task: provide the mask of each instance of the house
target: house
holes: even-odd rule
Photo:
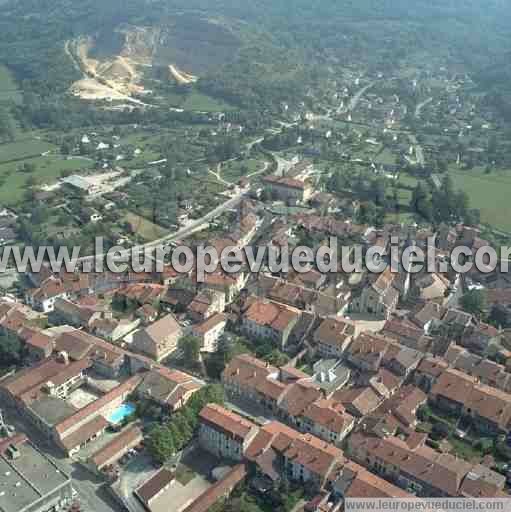
[[[353,312],[366,313],[388,320],[397,307],[399,299],[399,292],[395,286],[397,283],[398,273],[393,273],[390,265],[369,285],[363,287],[353,299],[350,308]]]
[[[135,318],[131,319],[127,318],[116,319],[112,318],[102,318],[94,321],[90,327],[90,332],[95,335],[105,339],[112,343],[120,340],[139,327],[140,323],[140,318]]]
[[[105,418],[125,402],[132,392],[133,393],[141,380],[141,376],[135,375],[96,400],[57,423],[52,429],[52,436],[57,445],[70,456],[76,453],[87,444],[101,436],[105,431],[109,424]]]
[[[99,338],[79,330],[73,330],[60,333],[54,339],[55,352],[60,353],[64,353],[68,355],[71,360],[81,360],[88,357],[92,362],[93,367],[96,372],[105,377],[114,379],[118,377],[125,363],[125,351]]]
[[[0,440],[0,470],[2,475],[1,482],[2,491],[1,500],[2,512],[48,512],[56,510],[65,510],[72,501],[76,493],[71,476],[44,453],[24,435],[20,435]]]
[[[247,471],[244,464],[240,464],[233,467],[221,480],[217,482],[182,511],[185,512],[207,512],[216,504],[223,499],[227,498],[245,479],[247,475]]]
[[[427,402],[428,397],[423,391],[413,385],[406,385],[397,390],[392,396],[384,401],[372,415],[374,417],[383,417],[387,425],[391,425],[394,434],[399,431],[404,432],[413,432],[417,424],[417,419],[416,415],[419,408]]]
[[[266,381],[277,381],[279,373],[278,369],[249,355],[244,354],[234,357],[226,367],[222,375],[222,383],[227,395],[234,400],[238,400],[258,402],[263,402],[263,398],[260,395],[260,391],[267,388]],[[282,386],[278,393],[277,399],[286,387]],[[274,404],[276,407],[276,400]]]
[[[218,342],[224,331],[227,323],[227,316],[222,313],[217,313],[212,316],[200,324],[192,327],[192,334],[201,340],[201,352],[214,353],[218,350]]]
[[[292,329],[297,323],[301,315],[299,310],[273,302],[255,299],[244,313],[242,319],[242,330],[249,338],[257,340],[266,338],[272,340],[280,349],[285,349],[287,345]]]
[[[460,342],[462,345],[476,352],[481,354],[485,353],[492,344],[498,344],[498,339],[500,335],[500,331],[491,325],[481,322],[476,325],[472,326],[465,331],[465,335],[461,337]]]
[[[158,310],[149,304],[145,304],[138,308],[135,312],[135,316],[141,320],[144,325],[150,324],[156,321],[158,317]]]
[[[355,426],[355,419],[352,415],[348,413],[342,405],[334,400],[319,399],[305,409],[301,418],[302,430],[311,434],[329,443],[339,446],[342,442]]]
[[[349,498],[414,498],[413,494],[407,492],[369,471],[355,462],[349,461],[339,469],[332,484],[332,493],[344,499]]]
[[[452,414],[461,415],[464,410],[464,406],[474,387],[476,379],[460,371],[452,369],[448,369],[441,374],[432,388],[429,397],[436,405]]]
[[[160,468],[157,472],[134,491],[135,496],[140,500],[147,510],[151,511],[151,504],[168,489],[174,482],[176,478],[175,473],[166,468]]]
[[[355,325],[347,320],[340,319],[326,318],[321,324],[314,334],[314,340],[317,345],[318,353],[325,358],[341,358],[353,339],[356,330]]]
[[[356,417],[361,418],[376,410],[383,401],[383,397],[374,391],[370,386],[364,387],[352,388],[338,391],[333,394],[332,399],[344,406],[347,412]]]
[[[278,177],[271,175],[263,178],[265,189],[269,195],[277,200],[283,201],[290,205],[303,204],[307,202],[312,197],[314,190],[310,181],[291,178],[289,177]]]
[[[391,344],[393,340],[380,335],[368,332],[363,332],[356,337],[346,351],[345,355],[347,360],[358,369],[364,372],[377,372],[382,362],[385,353]]]
[[[425,334],[429,334],[441,325],[441,319],[445,312],[442,306],[436,302],[428,301],[412,316],[411,320],[415,325],[423,330]]]
[[[439,357],[427,356],[422,359],[415,371],[413,376],[415,384],[425,392],[429,393],[437,380],[448,367],[448,362]]]
[[[176,411],[186,404],[191,397],[201,388],[201,385],[191,376],[177,370],[170,370],[164,367],[153,368],[143,374],[142,379],[137,389],[138,396],[142,398],[153,402],[163,407],[171,413]]]
[[[23,328],[18,335],[25,347],[28,353],[28,359],[33,362],[41,361],[50,357],[54,349],[53,338],[43,332],[29,328]]]
[[[217,271],[205,274],[203,283],[199,283],[199,287],[208,289],[225,294],[225,300],[226,304],[231,304],[245,286],[250,276],[249,273],[242,271],[235,273],[226,273],[218,269]]]
[[[68,298],[68,291],[61,280],[58,278],[51,276],[41,283],[40,288],[29,290],[26,294],[25,299],[27,304],[36,310],[44,313],[48,313],[54,310],[55,301],[60,298],[64,299]]]
[[[254,468],[257,474],[263,475],[275,482],[279,480],[284,476],[290,480],[306,484],[308,488],[319,491],[329,482],[336,469],[344,464],[345,460],[342,450],[310,434],[302,434],[291,428],[279,422],[270,422],[260,428],[258,433],[246,451],[246,456],[249,462]]]
[[[197,294],[188,307],[188,315],[196,322],[203,322],[216,313],[221,313],[224,311],[226,303],[225,298],[225,293],[213,290],[206,289]]]
[[[213,455],[222,459],[227,459],[235,461],[243,461],[246,450],[258,432],[258,428],[255,424],[224,408],[214,404],[209,404],[200,412],[199,419],[199,443],[202,448]]]
[[[59,323],[71,325],[78,328],[82,327],[88,329],[94,321],[103,317],[104,313],[102,309],[92,307],[84,306],[74,303],[67,299],[57,298],[54,303],[54,307],[52,315],[57,321]]]
[[[365,434],[361,432],[350,436],[348,445],[348,453],[350,457],[376,474],[397,485],[406,491],[421,497],[457,497],[464,479],[474,466],[461,459],[446,453],[441,453],[424,445],[420,445],[412,449],[405,440],[392,436],[382,437]]]
[[[132,349],[153,358],[158,362],[172,354],[177,348],[178,342],[182,335],[182,330],[178,323],[172,314],[168,314],[154,323],[133,333]]]
[[[106,467],[115,463],[129,451],[139,445],[143,440],[143,431],[137,426],[130,426],[92,455],[89,460],[90,466],[96,471],[100,472]]]
[[[382,360],[382,365],[390,370],[397,375],[406,378],[415,370],[423,357],[423,353],[405,346],[397,344],[390,344],[385,353]]]

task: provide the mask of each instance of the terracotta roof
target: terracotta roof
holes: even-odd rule
[[[172,334],[177,334],[182,330],[175,318],[172,314],[168,314],[144,329],[147,335],[155,341],[158,342],[164,340],[168,336]]]
[[[456,497],[463,479],[472,468],[470,464],[449,454],[441,454],[432,449],[425,446],[411,450],[405,442],[396,437],[379,438],[365,435],[357,432],[350,437],[350,451],[357,455],[364,453],[369,457],[374,457],[382,461],[387,465],[392,465],[411,476],[452,497]]]
[[[437,357],[425,357],[420,363],[417,369],[420,372],[426,375],[433,377],[437,377],[442,374],[443,371],[448,368],[448,363],[444,359]]]
[[[274,185],[281,186],[289,188],[304,190],[308,186],[309,186],[306,182],[291,178],[287,177],[277,177],[272,175],[270,176],[263,177],[263,181],[269,184]]]
[[[53,339],[49,336],[41,332],[37,332],[31,336],[26,340],[26,344],[29,346],[40,349],[46,351],[52,352],[53,348]]]
[[[133,426],[125,430],[111,441],[102,447],[99,451],[95,453],[91,459],[91,461],[97,468],[101,469],[106,464],[107,464],[119,454],[124,453],[127,447],[137,444],[143,439],[143,434],[140,428],[136,426]]]
[[[378,365],[391,343],[390,339],[383,336],[367,332],[363,332],[353,340],[347,351],[354,360],[362,361],[371,366]]]
[[[371,387],[359,387],[335,392],[332,398],[341,403],[353,413],[359,416],[364,416],[375,410],[380,404],[382,400]]]
[[[222,313],[216,313],[209,318],[205,321],[198,325],[192,327],[192,331],[194,334],[203,335],[207,333],[211,330],[227,320],[227,316]]]
[[[293,417],[297,417],[303,414],[305,410],[317,400],[323,397],[322,391],[314,385],[310,383],[301,382],[297,382],[288,386],[288,387],[281,399],[280,408],[286,411],[286,413]]]
[[[75,413],[71,416],[55,426],[55,430],[62,436],[66,432],[72,428],[74,424],[94,415],[100,410],[113,400],[125,393],[129,393],[137,387],[142,378],[140,375],[135,375],[109,392]]]
[[[135,493],[147,506],[153,498],[175,479],[175,474],[166,468],[162,468],[145,483],[136,489]]]
[[[466,399],[465,403],[465,407],[471,410],[481,417],[491,421],[504,430],[508,430],[511,422],[511,395],[495,388],[484,385],[477,385],[472,390],[470,394]]]
[[[229,494],[238,484],[244,480],[247,474],[247,471],[244,465],[237,465],[231,469],[227,475],[223,479],[216,483],[196,499],[196,500],[183,510],[183,512],[208,512],[212,506],[218,502],[222,498]]]
[[[92,437],[105,429],[108,425],[108,421],[102,416],[97,416],[72,433],[61,440],[62,444],[67,451],[72,450],[89,440]]]
[[[347,340],[355,334],[355,326],[350,322],[346,320],[328,318],[322,321],[320,326],[316,331],[314,335],[315,340],[324,344],[336,347],[342,346]]]
[[[266,380],[272,374],[278,374],[278,369],[268,364],[249,355],[239,355],[234,358],[225,369],[222,376],[222,381],[231,380],[237,382],[240,386],[255,388],[259,382]]]
[[[466,401],[474,386],[476,379],[462,372],[452,369],[448,369],[441,374],[434,385],[430,393],[435,396],[439,395],[452,401],[462,404]]]
[[[303,416],[309,419],[315,424],[319,425],[325,428],[329,431],[341,434],[354,423],[354,417],[348,413],[340,403],[333,400],[320,399],[313,403],[304,411]]]
[[[215,429],[220,430],[229,435],[243,442],[253,430],[255,426],[254,424],[238,415],[216,404],[210,404],[205,406],[200,413],[200,421]]]
[[[68,380],[72,377],[78,374],[85,368],[90,366],[90,361],[86,360],[78,364],[67,364],[54,358],[46,359],[32,367],[20,371],[3,381],[1,387],[6,390],[13,396],[21,399],[30,401],[32,396],[36,398],[42,387],[51,381],[57,385]]]
[[[352,469],[356,474],[345,493],[345,497],[352,498],[413,498],[413,495],[392,484],[381,478],[355,463],[350,462],[346,465],[346,469]]]
[[[299,311],[287,307],[283,305],[272,302],[267,302],[259,300],[255,300],[251,305],[244,315],[246,320],[250,321],[259,325],[270,327],[274,330],[279,331],[284,331],[291,323],[299,318]]]

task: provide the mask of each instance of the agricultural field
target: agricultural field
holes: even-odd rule
[[[509,196],[509,190],[511,190],[511,170],[493,171],[489,174],[486,174],[483,168],[475,168],[469,171],[459,169],[453,166],[450,169],[449,173],[456,187],[466,192],[470,199],[471,206],[480,209],[482,222],[489,224],[498,229],[511,232],[511,204]]]

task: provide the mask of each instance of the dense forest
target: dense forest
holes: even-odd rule
[[[19,0],[6,2],[0,20],[0,61],[8,66],[23,85],[25,96],[25,120],[39,124],[46,118],[60,119],[63,110],[77,114],[81,119],[80,107],[70,99],[63,99],[62,94],[79,75],[65,51],[64,42],[81,35],[110,32],[122,24],[149,26],[159,23],[178,12],[220,18],[231,22],[242,42],[240,48],[233,53],[229,63],[208,71],[199,86],[203,92],[223,99],[243,109],[256,110],[273,108],[287,97],[302,98],[308,85],[323,67],[351,62],[359,56],[375,71],[384,70],[417,54],[444,55],[477,74],[484,85],[494,91],[495,100],[501,100],[507,91],[510,73],[507,45],[510,12],[503,0],[468,0],[461,3],[456,0],[257,0],[250,2],[231,0],[86,0],[78,2],[67,0]]]

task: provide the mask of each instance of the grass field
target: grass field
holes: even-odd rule
[[[234,161],[226,163],[222,168],[221,177],[227,181],[231,182],[235,182],[244,176],[258,171],[263,168],[264,162],[254,159],[249,159],[242,161]]]
[[[27,137],[24,136],[14,142],[4,144],[0,144],[0,164],[2,164],[17,159],[21,159],[30,157],[39,156],[45,152],[55,150],[55,146],[43,140],[39,140],[32,137]]]
[[[157,225],[146,219],[132,212],[128,212],[123,220],[129,222],[137,229],[136,234],[148,241],[155,240],[160,238],[168,234],[168,231],[162,227]]]
[[[21,101],[21,93],[12,75],[8,69],[4,66],[0,65],[0,102],[5,101],[12,101],[17,102]]]
[[[192,92],[180,106],[180,108],[187,110],[201,111],[210,112],[216,112],[228,110],[232,110],[233,107],[226,103],[211,97],[198,92]]]
[[[466,171],[453,167],[449,172],[456,187],[466,192],[470,199],[470,205],[481,210],[481,219],[483,223],[486,223],[496,228],[511,232],[511,203],[510,199],[511,183],[511,170],[507,171],[493,171],[489,174],[485,174],[484,169],[480,168],[476,168],[470,171]]]
[[[62,171],[76,171],[82,169],[91,167],[94,163],[80,159],[73,159],[67,160],[57,156],[48,156],[25,160],[36,166],[36,171],[32,174],[19,171],[24,161],[0,164],[0,177],[5,180],[0,189],[0,205],[13,205],[19,201],[23,196],[25,185],[29,177],[34,176],[40,184],[50,184],[56,181],[61,175]]]

